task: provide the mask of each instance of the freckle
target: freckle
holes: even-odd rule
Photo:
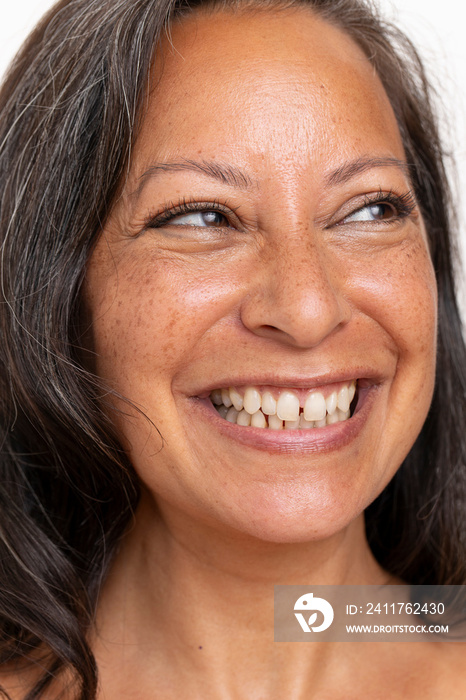
[[[165,347],[163,352],[166,358],[172,357],[176,349],[175,344],[173,343],[168,343]]]

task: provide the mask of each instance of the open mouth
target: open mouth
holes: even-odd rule
[[[357,379],[331,387],[320,387],[319,389],[297,390],[275,387],[261,389],[254,386],[221,388],[213,390],[210,394],[210,399],[219,415],[227,421],[242,426],[278,430],[297,430],[316,429],[347,420],[352,416],[357,402]]]

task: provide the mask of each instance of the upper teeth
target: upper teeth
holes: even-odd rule
[[[320,427],[349,418],[350,414],[349,408],[356,392],[356,383],[354,380],[343,385],[326,396],[321,391],[310,391],[304,401],[304,405],[300,407],[300,397],[291,390],[285,389],[279,391],[276,399],[270,390],[266,390],[262,393],[256,388],[251,386],[246,387],[243,394],[233,387],[213,390],[210,396],[218,411],[225,419],[239,425],[278,429],[285,427],[289,429],[304,429],[314,427]]]

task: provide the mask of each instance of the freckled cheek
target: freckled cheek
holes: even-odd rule
[[[394,342],[399,353],[435,355],[437,319],[437,292],[435,276],[427,251],[414,250],[391,256],[384,265],[367,266],[366,274],[360,271],[352,280],[357,305],[364,313],[373,319],[384,329]]]
[[[208,270],[187,270],[182,267],[161,265],[142,274],[140,270],[136,281],[133,274],[119,272],[117,285],[111,285],[112,289],[105,294],[105,301],[99,304],[100,309],[108,310],[94,314],[94,329],[95,349],[99,356],[97,370],[102,376],[134,378],[135,374],[160,374],[193,361],[202,350],[199,341],[229,312],[236,302],[239,288],[234,275],[225,276],[217,274],[218,270],[213,263]]]
[[[427,360],[435,361],[437,334],[437,290],[435,276],[430,261],[421,259],[418,266],[409,266],[393,288],[393,307],[400,317],[400,346],[408,352],[415,354],[425,355]]]

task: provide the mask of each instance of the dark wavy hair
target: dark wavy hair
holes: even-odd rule
[[[450,201],[442,151],[425,71],[409,39],[381,20],[373,6],[361,0],[192,0],[62,0],[42,20],[11,65],[0,93],[0,245],[0,663],[18,668],[36,663],[39,679],[24,698],[43,698],[57,674],[71,679],[71,691],[82,700],[96,698],[97,668],[88,642],[100,586],[107,568],[138,501],[138,482],[112,424],[109,394],[82,360],[80,294],[88,257],[123,183],[143,113],[154,49],[170,21],[202,6],[215,10],[307,6],[328,22],[344,30],[361,48],[381,78],[397,118],[414,186],[426,225],[439,293],[437,380],[431,409],[421,434],[391,483],[367,510],[367,536],[377,558],[386,569],[411,583],[466,584],[465,528],[466,398],[466,356],[454,286]]]

